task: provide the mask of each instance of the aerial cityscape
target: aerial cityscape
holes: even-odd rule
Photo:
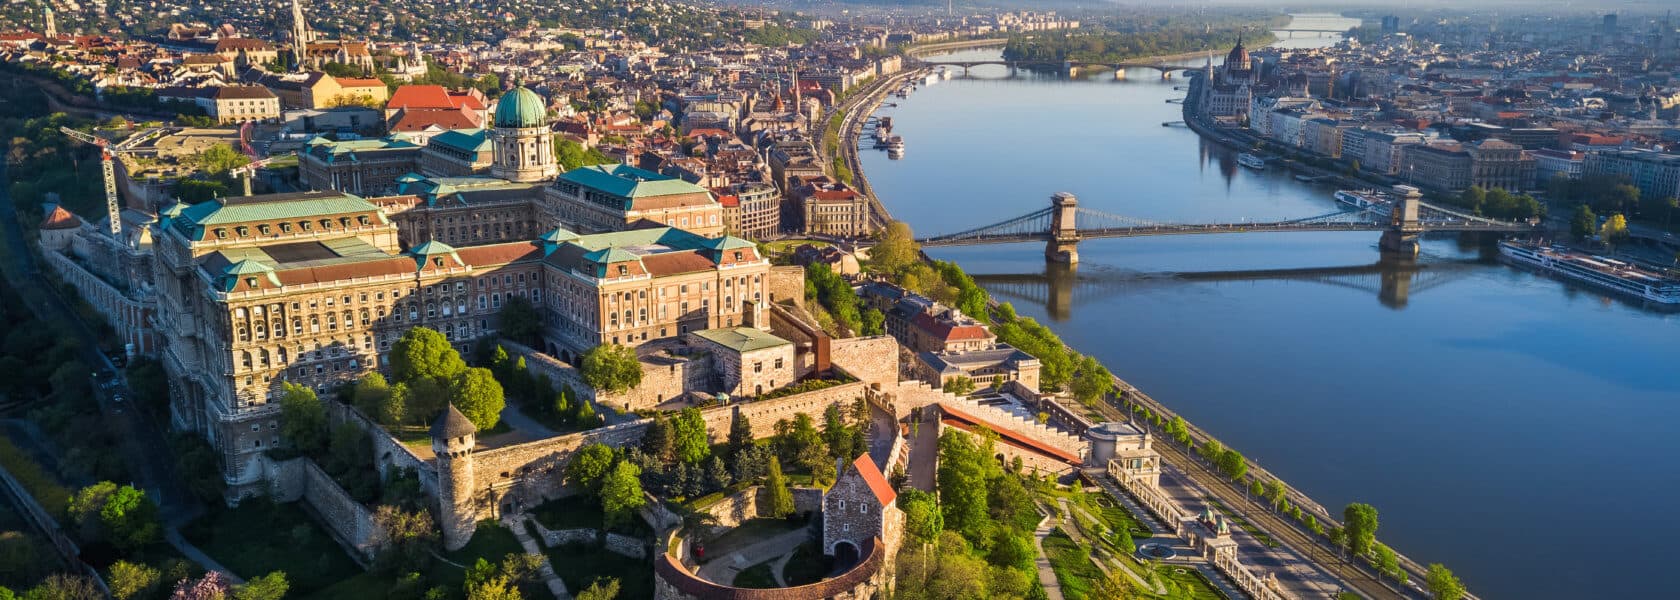
[[[437,0],[12,0],[0,8],[0,444],[0,600],[351,600],[971,600],[1434,600],[1673,597],[1660,579],[1680,517],[1662,507],[1680,483],[1657,459],[1680,450],[1680,138],[1680,23],[1665,2],[1381,2],[905,0]]]

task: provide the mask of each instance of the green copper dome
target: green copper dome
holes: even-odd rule
[[[500,98],[494,115],[494,127],[527,128],[546,126],[547,121],[547,112],[545,102],[538,94],[523,86],[518,86],[511,90]]]

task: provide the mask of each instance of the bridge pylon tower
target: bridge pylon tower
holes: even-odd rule
[[[1050,237],[1046,244],[1045,255],[1048,262],[1074,265],[1078,263],[1077,245],[1080,239],[1076,221],[1078,203],[1074,194],[1066,192],[1057,192],[1050,198],[1052,203]]]
[[[1391,212],[1391,220],[1389,228],[1384,231],[1380,239],[1379,247],[1382,254],[1415,257],[1419,251],[1419,239],[1423,227],[1419,220],[1421,194],[1417,189],[1404,186],[1397,205]]]

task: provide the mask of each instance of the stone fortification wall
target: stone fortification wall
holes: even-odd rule
[[[759,518],[763,503],[762,486],[753,486],[727,496],[722,500],[701,510],[713,517],[717,524],[711,528],[715,534],[736,527],[749,520]],[[814,513],[821,510],[823,492],[820,488],[802,487],[791,488],[795,513]]]
[[[861,551],[863,558],[856,567],[838,576],[810,585],[786,588],[762,589],[736,588],[707,581],[696,576],[689,567],[667,552],[655,557],[655,600],[867,600],[883,589],[886,563],[890,560],[880,539],[870,540]]]
[[[579,397],[620,412],[632,412],[649,408],[692,391],[704,391],[710,387],[714,365],[713,357],[703,354],[683,358],[653,357],[643,360],[643,381],[633,389],[620,393],[599,392],[584,382],[580,370],[549,355],[513,342],[501,340],[502,347],[513,357],[524,357],[528,368],[534,373],[547,376],[557,386],[569,386]]]
[[[830,341],[830,360],[832,365],[867,383],[884,387],[894,386],[898,383],[900,374],[899,363],[899,345],[893,337],[883,336],[835,339]]]
[[[766,313],[771,333],[793,343],[796,348],[796,374],[801,377],[827,370],[829,366],[829,350],[831,338],[806,318],[802,316],[804,312],[803,308],[786,306],[778,304],[768,304]]]
[[[1048,474],[1058,478],[1074,474],[1076,470],[1076,466],[1067,462],[1050,457],[1038,452],[1028,451],[999,439],[995,446],[997,453],[1002,455],[1005,462],[1011,462],[1017,457],[1021,458],[1023,466],[1029,473]],[[952,427],[939,423],[939,433],[942,434],[948,429],[968,434],[972,433],[964,429]]]
[[[265,475],[270,487],[271,497],[280,502],[303,502],[323,526],[362,563],[371,560],[388,540],[385,533],[374,521],[372,511],[354,499],[313,461],[306,458],[296,458],[283,461],[273,461],[265,456]]]
[[[375,465],[382,477],[388,475],[393,468],[411,469],[418,475],[423,491],[429,496],[435,497],[437,490],[437,475],[434,461],[420,458],[414,451],[393,437],[383,428],[349,405],[327,400],[324,404],[330,422],[335,425],[348,422],[367,432],[372,440]]]
[[[769,271],[766,288],[769,295],[768,302],[772,304],[784,301],[791,301],[794,305],[804,308],[805,301],[804,268],[796,266],[773,266]]]
[[[641,438],[649,420],[644,419],[587,431],[473,453],[476,488],[498,490],[497,496],[512,496],[526,506],[533,506],[547,499],[562,497],[573,493],[562,484],[563,469],[574,451],[583,446],[598,442],[615,448],[636,444]],[[864,397],[869,392],[862,382],[852,382],[820,390],[769,400],[708,408],[701,411],[713,443],[726,441],[735,411],[739,410],[750,422],[757,437],[770,437],[776,420],[789,419],[802,412],[818,419],[830,404],[838,404],[845,408],[856,398]],[[487,518],[492,515],[493,503],[480,503],[477,508],[480,517]]]

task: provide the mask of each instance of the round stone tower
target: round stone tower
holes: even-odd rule
[[[451,404],[431,427],[432,446],[437,462],[439,510],[439,522],[445,547],[449,550],[456,550],[466,545],[473,535],[476,526],[477,512],[474,500],[474,472],[471,451],[475,444],[476,426]]]
[[[491,176],[517,182],[538,182],[555,178],[559,171],[553,151],[553,135],[548,126],[547,109],[544,100],[536,93],[521,85],[509,91],[499,99],[492,119],[493,128],[491,132],[494,160],[491,171]]]

